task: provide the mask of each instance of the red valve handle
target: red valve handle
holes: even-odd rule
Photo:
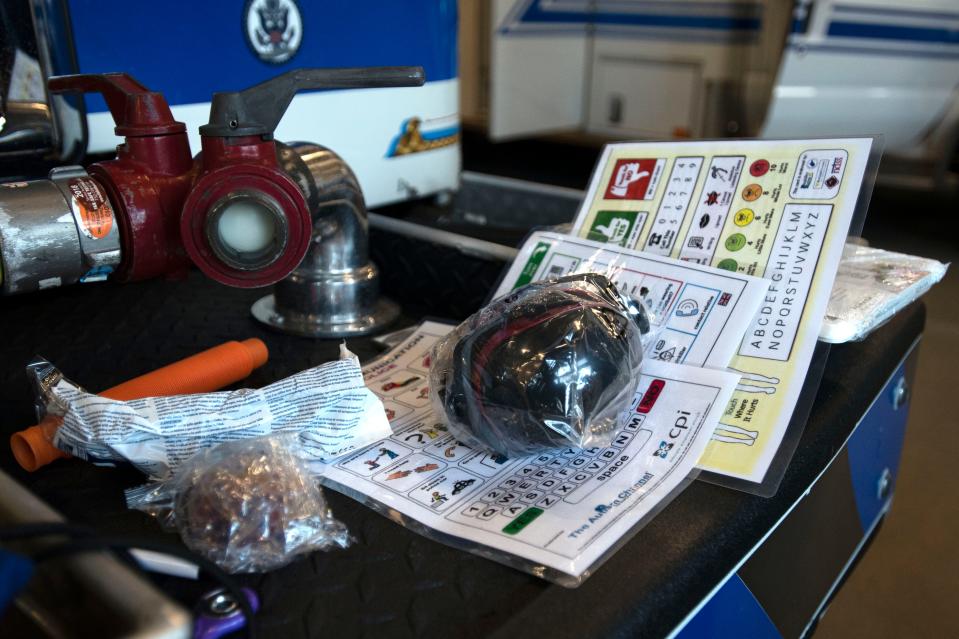
[[[168,104],[162,94],[148,89],[128,74],[122,73],[107,73],[103,74],[81,74],[51,77],[48,81],[48,87],[52,93],[88,93],[93,92],[102,94],[116,124],[115,132],[118,136],[135,137],[185,133],[186,129],[184,124],[174,119]]]

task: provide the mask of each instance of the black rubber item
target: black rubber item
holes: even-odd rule
[[[581,447],[578,439],[592,432],[602,437],[601,427],[592,423],[597,413],[610,413],[609,401],[620,396],[631,402],[636,382],[632,372],[641,362],[640,334],[649,331],[649,320],[639,304],[629,305],[609,279],[594,273],[565,276],[549,284],[536,283],[512,292],[494,306],[502,305],[506,314],[492,313],[489,322],[462,336],[453,348],[451,363],[439,392],[448,417],[456,426],[453,433],[465,440],[461,427],[477,442],[507,457],[535,453],[552,448]],[[625,406],[613,410],[617,418]]]
[[[423,67],[359,67],[355,68],[328,68],[294,69],[241,91],[214,93],[211,102],[210,118],[208,123],[199,128],[202,136],[231,137],[258,135],[271,137],[295,94],[300,90],[421,86],[425,81]]]

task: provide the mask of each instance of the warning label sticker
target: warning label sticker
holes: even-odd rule
[[[114,212],[110,203],[99,184],[91,178],[85,177],[71,180],[68,185],[72,198],[71,205],[78,227],[85,236],[91,239],[102,239],[109,234],[114,225],[115,219]]]

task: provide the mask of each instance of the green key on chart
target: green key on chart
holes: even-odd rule
[[[531,282],[543,259],[550,248],[550,244],[541,241],[532,252],[528,262],[521,273],[513,288],[518,288]]]
[[[502,529],[502,532],[512,535],[518,534],[521,531],[544,512],[541,508],[532,507],[527,509],[517,517],[514,521],[510,523]]]

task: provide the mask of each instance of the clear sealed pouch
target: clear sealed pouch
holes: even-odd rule
[[[524,286],[496,300],[466,320],[436,345],[430,372],[430,394],[437,411],[447,419],[451,431],[459,440],[512,457],[563,447],[583,448],[608,445],[619,424],[618,419],[635,394],[644,347],[643,335],[650,332],[650,320],[643,305],[622,295],[606,276],[588,272]]]
[[[213,561],[230,573],[270,571],[287,564],[300,554],[349,545],[347,528],[332,516],[319,485],[297,453],[296,435],[281,435],[228,442],[201,451],[182,464],[171,479],[127,490],[127,506],[155,515],[165,528],[176,530],[189,548]]]
[[[949,265],[930,259],[882,250],[866,246],[846,244],[833,286],[820,335],[821,340],[832,343],[862,340],[903,308],[920,297],[944,276]]]

